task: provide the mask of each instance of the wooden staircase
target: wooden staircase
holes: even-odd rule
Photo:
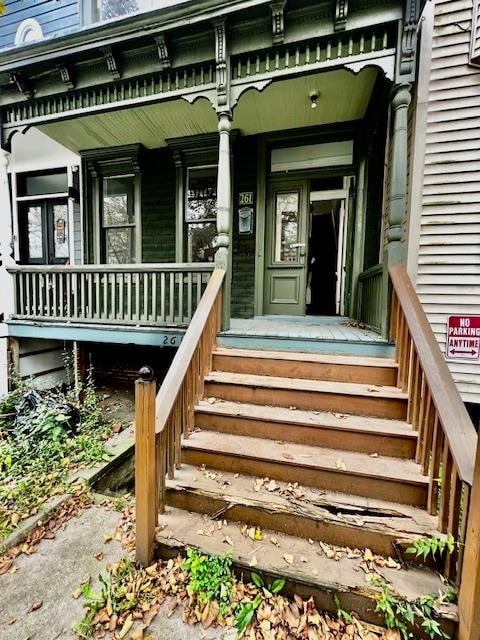
[[[477,614],[476,591],[468,585],[480,575],[478,540],[480,511],[474,498],[480,494],[480,453],[474,466],[478,438],[405,269],[393,266],[390,270],[392,289],[390,338],[395,344],[395,359],[219,347],[216,340],[221,326],[224,271],[215,270],[158,394],[151,372],[143,369],[136,385],[136,559],[143,564],[151,562],[154,552],[168,557],[191,545],[206,553],[221,554],[230,549],[237,570],[246,573],[252,570],[287,578],[287,588],[307,598],[313,595],[321,609],[336,610],[338,593],[343,610],[355,610],[366,620],[382,622],[374,611],[379,588],[371,582],[372,574],[380,574],[400,597],[410,600],[445,589],[445,578],[461,583],[459,599],[459,640],[479,640],[480,618]],[[448,535],[456,542],[433,567],[421,566],[405,549],[417,538]],[[448,633],[454,632],[457,609],[449,605],[437,612]]]
[[[334,556],[337,548],[361,549],[359,560],[363,561],[365,550],[403,562],[405,548],[414,539],[436,533],[436,520],[426,512],[428,481],[414,460],[418,435],[406,421],[408,397],[395,383],[399,369],[393,360],[330,355],[215,348],[211,372],[205,377],[204,396],[194,407],[194,430],[182,443],[182,467],[167,484],[167,508],[159,523],[164,527],[157,539],[165,556],[183,546],[194,545],[219,554],[230,548],[224,539],[235,540],[234,555],[241,569],[248,570],[248,554],[269,554],[269,565],[263,569],[280,576],[288,568],[280,553],[277,566],[271,564],[277,550],[268,541],[273,537],[287,554],[291,548],[298,560],[295,577],[290,575],[292,585],[307,584],[312,592],[326,594],[332,587],[327,575],[313,574],[317,554],[323,552],[317,543],[331,546],[330,554]],[[359,585],[351,586],[356,563],[332,560],[340,592],[357,594],[353,601],[347,595],[346,602],[361,609],[363,617],[372,620],[373,590],[362,584],[363,599],[358,596]],[[418,592],[442,586],[433,573],[425,569],[415,569]],[[253,541],[239,534],[243,525],[262,529],[262,541]],[[406,571],[397,567],[395,579]]]

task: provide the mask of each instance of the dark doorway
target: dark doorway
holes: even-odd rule
[[[340,204],[338,199],[312,202],[310,213],[310,227],[308,265],[307,294],[307,314],[314,315],[336,315],[337,269],[339,242]]]

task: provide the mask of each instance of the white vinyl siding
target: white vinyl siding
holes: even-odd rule
[[[425,147],[425,168],[421,210],[417,280],[417,291],[442,350],[445,350],[447,319],[449,315],[480,315],[480,70],[470,65],[470,51],[472,20],[472,0],[436,0],[428,98]],[[449,362],[449,366],[464,401],[480,403],[480,362]],[[478,0],[474,0],[476,12]]]

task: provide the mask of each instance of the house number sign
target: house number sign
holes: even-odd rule
[[[252,192],[239,192],[239,204],[240,206],[244,206],[253,205],[254,201],[254,193]]]

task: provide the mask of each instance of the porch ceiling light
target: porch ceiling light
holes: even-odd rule
[[[316,109],[318,105],[319,93],[316,91],[314,90],[310,92],[309,96],[311,103],[311,107],[312,109]]]

